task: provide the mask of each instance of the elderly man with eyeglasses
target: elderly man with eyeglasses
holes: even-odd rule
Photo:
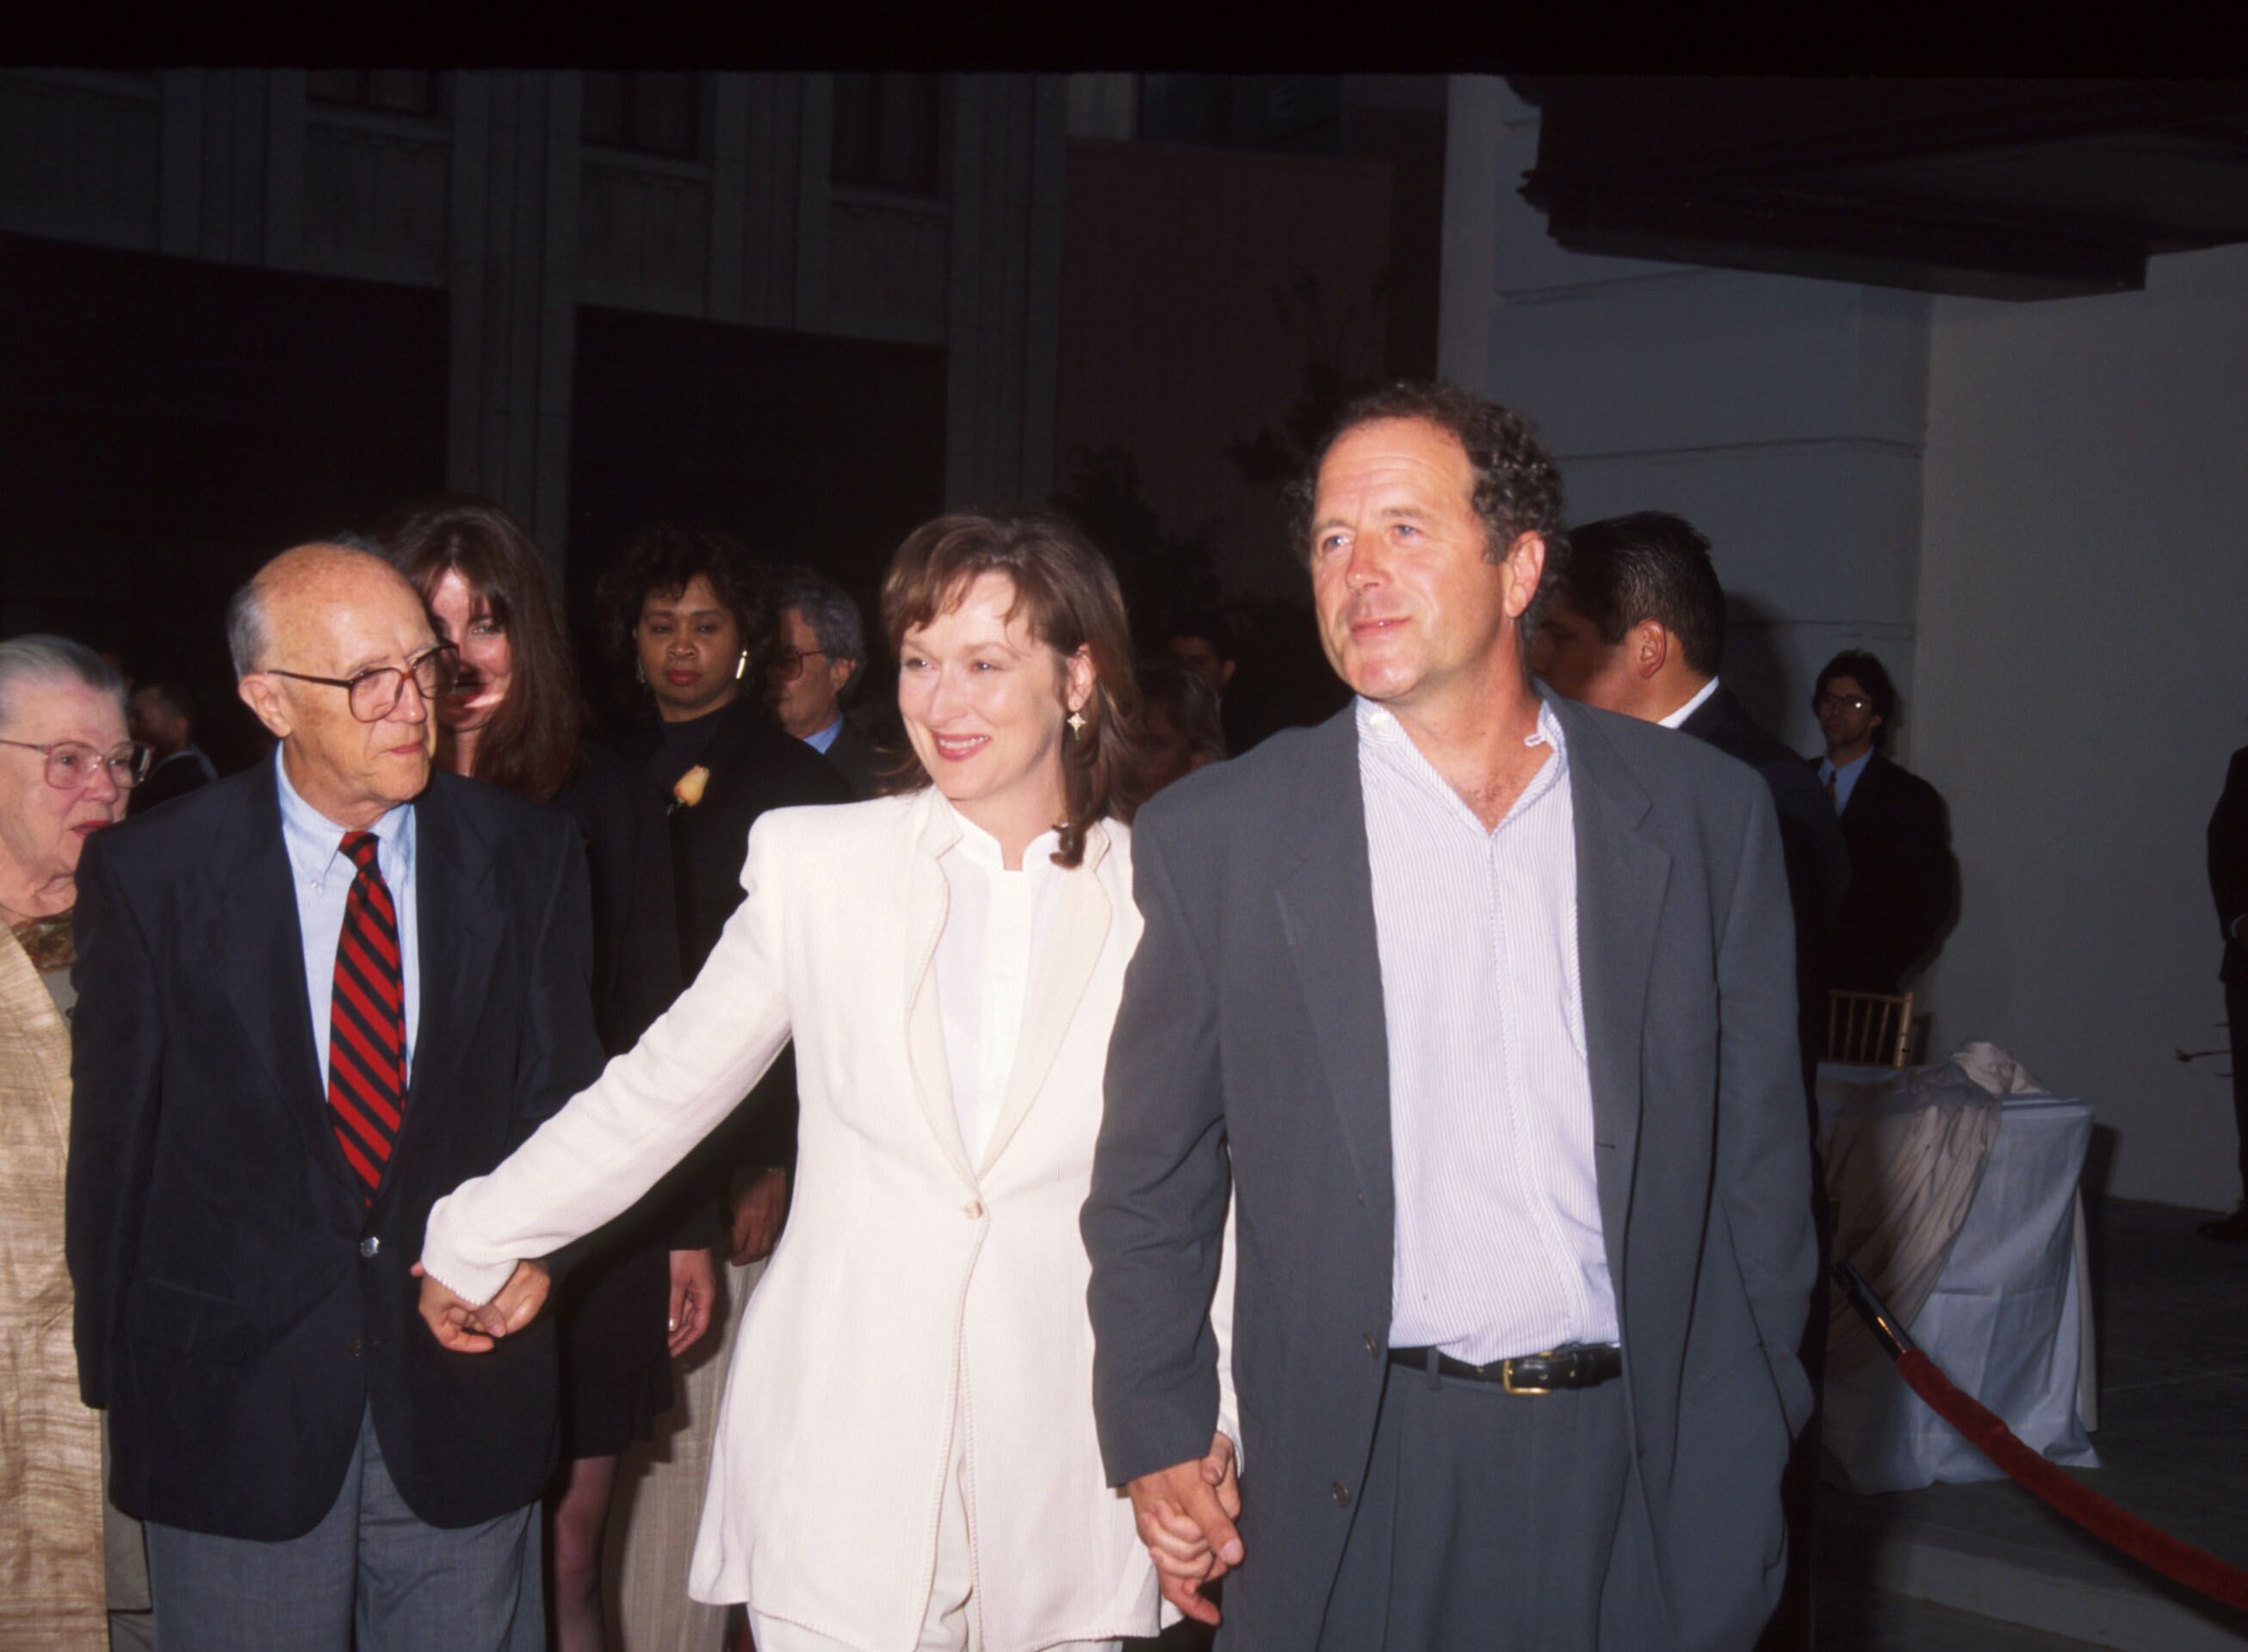
[[[842,701],[862,673],[867,655],[861,620],[855,602],[840,585],[808,566],[794,566],[778,571],[776,597],[781,644],[771,664],[768,696],[785,730],[822,753],[844,777],[857,799],[872,797],[879,787],[880,755],[845,716]]]
[[[273,759],[134,821],[90,847],[79,874],[79,999],[66,1223],[82,1397],[111,1414],[113,1500],[147,1524],[150,1576],[167,1649],[542,1649],[537,1503],[557,1457],[555,1363],[551,1326],[529,1323],[549,1284],[545,1267],[526,1263],[494,1306],[494,1329],[524,1327],[490,1360],[447,1354],[415,1328],[418,1239],[436,1197],[494,1166],[600,1067],[589,1000],[590,911],[585,856],[568,818],[499,789],[433,771],[431,700],[447,692],[454,668],[412,586],[362,545],[326,542],[284,552],[236,594],[228,627],[242,697],[279,744]]]

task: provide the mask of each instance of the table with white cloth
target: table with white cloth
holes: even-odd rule
[[[2001,1097],[1999,1126],[1957,1237],[1926,1300],[1906,1326],[1914,1342],[1961,1388],[2005,1419],[2024,1442],[2060,1464],[2097,1465],[2087,1433],[2096,1426],[2092,1309],[2079,1181],[2090,1138],[2094,1109],[2084,1100],[2041,1095]],[[1847,1362],[1827,1374],[1824,1428],[1826,1477],[1859,1492],[1899,1490],[1943,1482],[2002,1477],[2002,1473],[1913,1393],[1887,1360]],[[1846,1099],[1901,1079],[1892,1069],[1822,1064],[1819,1071],[1822,1139]]]

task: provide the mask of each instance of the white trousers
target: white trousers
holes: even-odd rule
[[[982,1652],[984,1645],[977,1601],[966,1492],[965,1427],[956,1416],[954,1457],[942,1498],[932,1585],[915,1652]],[[757,1652],[860,1652],[850,1644],[786,1621],[761,1615],[751,1607],[749,1617]],[[1070,1652],[1120,1652],[1121,1641],[1068,1642]]]

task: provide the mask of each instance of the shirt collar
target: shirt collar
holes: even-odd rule
[[[845,720],[840,713],[836,718],[823,729],[803,737],[805,743],[824,754],[827,752],[839,737]]]
[[[1822,757],[1820,770],[1822,778],[1833,778],[1839,781],[1853,779],[1862,771],[1874,754],[1874,750],[1870,748],[1851,763],[1837,767],[1828,759]]]
[[[997,878],[1005,871],[1003,850],[997,838],[967,818],[941,793],[937,794],[958,826],[958,838],[947,853],[954,853],[989,877]],[[1059,833],[1051,829],[1033,840],[1024,853],[1021,869],[1029,872],[1056,868],[1051,858],[1059,848]]]
[[[1711,697],[1719,686],[1719,679],[1713,675],[1693,696],[1658,721],[1660,726],[1675,730],[1679,728]]]
[[[341,852],[342,839],[349,829],[331,820],[303,799],[291,782],[278,745],[274,758],[284,841],[291,861],[298,876],[317,888],[323,888],[339,861],[356,876],[356,868]],[[410,804],[395,805],[368,828],[379,838],[378,860],[388,882],[410,874],[413,862],[414,815]]]
[[[1497,827],[1489,832],[1421,751],[1392,713],[1360,695],[1354,702],[1354,717],[1361,741],[1379,752],[1387,766],[1436,795],[1481,835],[1493,835],[1563,780],[1567,764],[1566,735],[1552,708],[1549,694],[1541,687],[1537,689],[1539,709],[1537,730],[1524,740],[1525,746],[1549,745],[1553,759],[1541,766]]]

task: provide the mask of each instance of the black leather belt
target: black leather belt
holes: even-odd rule
[[[1621,1348],[1615,1344],[1579,1345],[1477,1365],[1460,1361],[1431,1347],[1393,1347],[1388,1355],[1389,1364],[1456,1379],[1496,1384],[1513,1395],[1539,1395],[1557,1390],[1594,1388],[1621,1374]]]

